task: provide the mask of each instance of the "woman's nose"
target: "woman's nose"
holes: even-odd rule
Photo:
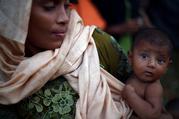
[[[58,10],[57,15],[57,19],[56,20],[57,24],[68,24],[69,20],[69,17],[65,8],[64,7],[60,7]]]

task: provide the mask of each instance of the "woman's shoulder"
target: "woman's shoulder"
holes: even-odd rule
[[[102,46],[100,45],[107,47],[118,47],[118,50],[122,51],[121,47],[120,46],[116,40],[113,36],[105,32],[99,28],[96,28],[93,33],[92,36],[94,38],[97,48],[100,46],[98,45]]]
[[[114,76],[122,81],[125,81],[128,76],[129,72],[130,72],[130,68],[128,64],[127,57],[123,50],[115,39],[114,37],[98,28],[96,28],[93,33],[92,38],[93,36],[96,45],[99,57],[100,63],[101,66],[110,73]]]

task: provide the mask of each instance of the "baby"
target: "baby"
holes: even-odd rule
[[[128,56],[129,62],[130,63],[133,70],[132,74],[131,75],[127,81],[123,91],[123,96],[128,103],[137,115],[139,118],[146,119],[151,119],[155,118],[158,119],[162,117],[162,96],[163,90],[162,86],[160,82],[160,79],[166,71],[170,63],[172,62],[171,57],[173,47],[171,42],[168,37],[164,33],[159,30],[155,28],[145,28],[138,32],[135,37],[133,45],[130,52]]]

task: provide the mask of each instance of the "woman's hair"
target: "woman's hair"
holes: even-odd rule
[[[143,28],[139,30],[134,36],[134,38],[131,49],[132,50],[137,46],[140,41],[144,41],[154,45],[160,47],[166,46],[168,48],[169,54],[170,55],[172,55],[173,50],[173,46],[172,42],[169,37],[166,33],[156,28]]]

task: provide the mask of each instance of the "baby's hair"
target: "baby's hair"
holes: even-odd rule
[[[162,47],[163,46],[167,46],[168,48],[169,54],[172,58],[173,46],[173,45],[168,35],[164,32],[156,28],[143,28],[139,30],[134,36],[133,44],[132,45],[131,50],[132,50],[137,46],[140,41],[144,41],[152,44],[156,46]]]

